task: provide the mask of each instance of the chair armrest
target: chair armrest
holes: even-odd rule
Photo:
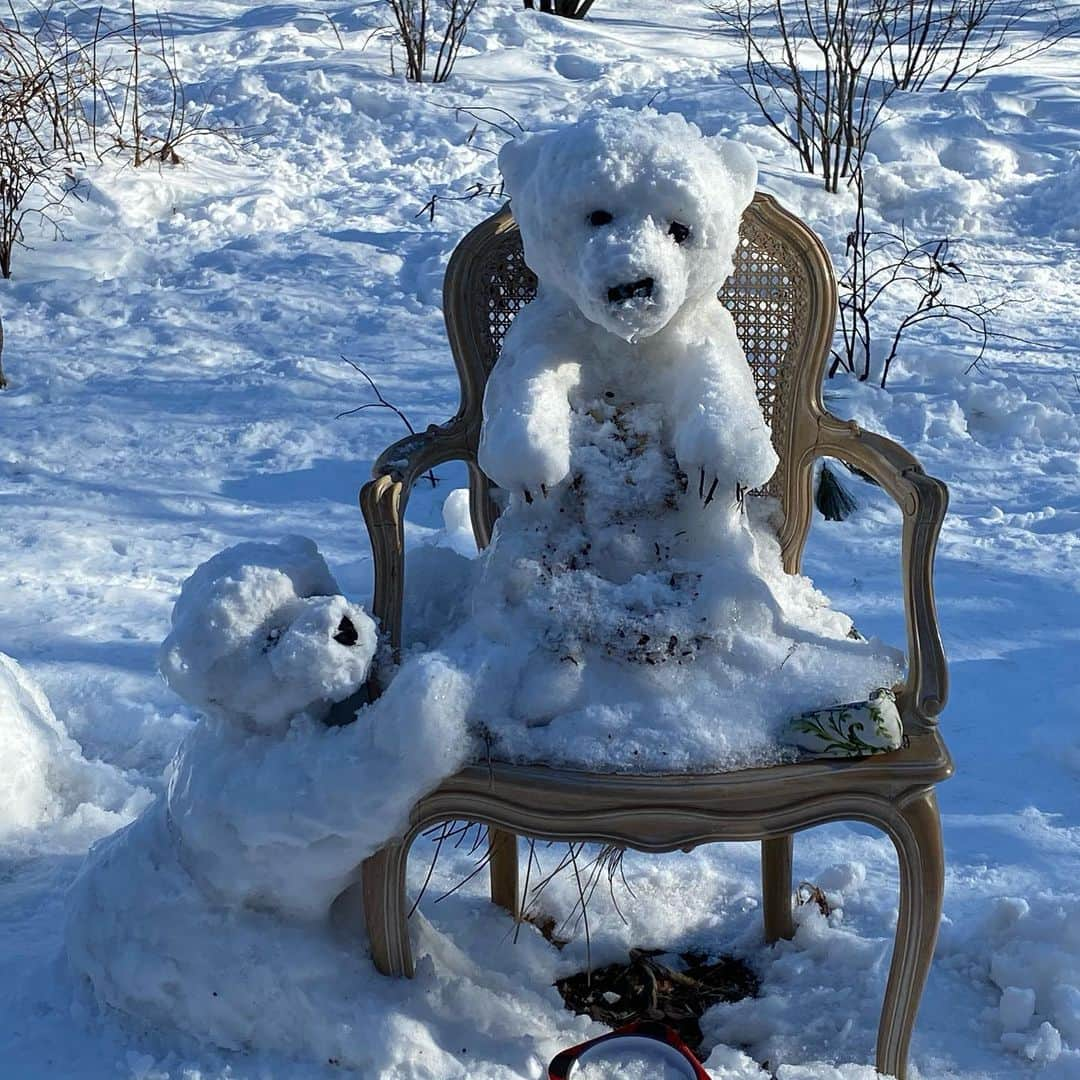
[[[908,731],[932,729],[948,697],[948,671],[938,623],[933,583],[935,549],[948,504],[948,489],[943,482],[925,473],[917,459],[902,446],[883,436],[862,430],[855,422],[844,422],[826,413],[819,421],[819,434],[814,450],[814,457],[833,456],[864,471],[893,497],[903,514],[901,565],[908,644],[908,678],[898,698]]]
[[[379,623],[381,631],[395,653],[401,646],[404,587],[404,517],[409,495],[416,480],[433,467],[453,459],[472,460],[467,427],[458,417],[444,426],[430,426],[426,431],[409,435],[391,446],[376,459],[372,469],[373,478],[361,490],[359,498],[370,540],[374,566],[374,589],[372,613]]]
[[[401,482],[410,490],[418,478],[431,469],[449,460],[467,458],[471,456],[465,428],[458,417],[444,425],[432,425],[422,432],[412,433],[391,445],[375,461],[372,468],[373,480],[385,476]]]

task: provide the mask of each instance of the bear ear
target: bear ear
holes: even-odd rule
[[[732,179],[736,197],[739,203],[740,211],[750,204],[754,196],[757,184],[758,170],[756,160],[744,144],[726,139],[714,139],[714,144],[725,167]]]
[[[536,169],[544,140],[544,134],[522,134],[503,144],[499,152],[498,162],[505,184],[505,188],[512,198],[521,192]]]

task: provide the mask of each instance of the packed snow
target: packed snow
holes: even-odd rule
[[[90,848],[167,791],[166,766],[195,729],[196,715],[155,673],[171,610],[190,569],[231,545],[310,535],[351,605],[371,606],[370,558],[354,496],[375,455],[406,431],[386,408],[333,419],[372,398],[343,355],[362,365],[417,429],[453,415],[459,394],[439,311],[442,276],[451,248],[497,201],[451,198],[497,181],[494,156],[515,128],[496,107],[538,132],[606,107],[652,108],[753,148],[763,187],[815,226],[840,264],[852,205],[803,174],[733,81],[738,50],[712,33],[698,0],[597,2],[586,21],[557,20],[500,0],[479,4],[457,69],[447,85],[416,89],[391,74],[375,8],[188,0],[163,4],[177,30],[177,56],[193,99],[249,135],[242,151],[208,140],[191,144],[179,169],[87,165],[87,190],[64,223],[65,243],[31,229],[3,290],[4,370],[12,385],[0,395],[0,490],[4,499],[0,647],[20,668],[3,667],[0,720],[5,772],[0,850],[0,1060],[10,1076],[157,1080],[341,1076],[339,1061],[364,1077],[535,1079],[556,1052],[604,1030],[567,1012],[551,982],[588,962],[573,880],[556,879],[536,904],[572,938],[562,951],[484,902],[484,873],[436,903],[475,868],[475,856],[445,844],[411,927],[419,974],[408,985],[374,975],[352,911],[336,927],[245,909],[235,948],[214,961],[228,923],[191,922],[181,894],[156,946],[175,953],[212,1001],[183,1001],[177,1021],[216,1032],[217,1045],[102,1004],[64,956],[64,899]],[[1077,995],[1080,966],[1080,740],[1076,737],[1080,443],[1076,310],[1077,44],[1073,42],[951,94],[895,95],[870,147],[866,181],[875,226],[959,237],[965,267],[1017,302],[998,313],[997,326],[1026,340],[995,343],[976,369],[967,338],[931,324],[896,362],[887,391],[838,377],[824,387],[830,409],[900,440],[951,487],[950,512],[938,551],[937,594],[953,688],[941,725],[959,770],[940,790],[948,868],[943,929],[912,1046],[913,1074],[926,1080],[1070,1080],[1080,1068]],[[757,1080],[764,1060],[781,1080],[868,1080],[895,915],[897,870],[890,842],[856,824],[814,829],[797,838],[795,875],[824,889],[831,912],[801,904],[794,941],[762,945],[757,846],[733,844],[659,856],[627,854],[621,919],[601,889],[589,913],[591,963],[625,958],[628,945],[739,952],[762,979],[759,998],[709,1011],[703,1060],[713,1080]],[[815,522],[805,566],[815,581],[866,635],[901,643],[897,513],[883,493],[845,475],[860,507],[844,524]],[[472,562],[460,470],[446,466],[409,501],[409,642],[453,633],[427,617],[449,611]],[[289,737],[315,748],[345,735],[313,726],[295,733],[243,732],[286,767]],[[141,922],[131,968],[156,1009],[168,999],[167,970],[149,971]],[[332,955],[341,999],[321,1022],[300,1001],[322,1000]],[[434,847],[420,842],[409,870],[410,892],[419,894]],[[163,873],[176,881],[175,847],[161,846]],[[252,937],[261,917],[290,932]],[[165,801],[133,827],[153,832]],[[124,832],[94,851],[116,859]],[[506,132],[453,108],[505,122]],[[560,856],[537,849],[547,870]],[[435,194],[435,219],[419,210]]]

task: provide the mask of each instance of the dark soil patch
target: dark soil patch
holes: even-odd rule
[[[696,1052],[703,1040],[699,1019],[709,1007],[719,1002],[733,1002],[759,993],[759,979],[744,962],[730,955],[710,961],[705,955],[691,952],[679,955],[680,966],[673,968],[657,958],[666,955],[660,950],[632,949],[628,962],[612,964],[589,972],[579,972],[556,981],[555,985],[569,1008],[577,1014],[584,1014],[615,1029],[635,1020],[653,1020],[665,1023],[675,1029],[686,1044]]]

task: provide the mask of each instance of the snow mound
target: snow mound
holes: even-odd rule
[[[87,760],[56,717],[43,691],[14,659],[0,652],[0,759],[5,763],[0,773],[0,842],[13,840],[46,826],[79,832],[83,827],[98,835],[115,827],[124,819],[117,814],[130,813],[141,797],[112,767]]]
[[[1080,897],[1015,898],[999,898],[962,950],[976,953],[978,964],[1000,992],[997,1014],[1002,1045],[1029,1062],[1052,1062],[1062,1054],[1063,1046],[1080,1051]]]

